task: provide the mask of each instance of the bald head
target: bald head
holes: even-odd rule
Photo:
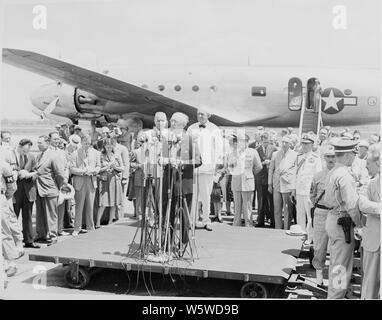
[[[210,113],[203,108],[198,108],[197,113],[197,119],[200,124],[205,124],[208,120],[210,117]]]

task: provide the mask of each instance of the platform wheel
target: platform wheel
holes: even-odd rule
[[[247,298],[264,299],[268,298],[269,294],[267,287],[264,284],[256,282],[246,282],[242,287],[240,291],[240,294],[241,298]]]
[[[88,270],[82,267],[78,267],[78,278],[73,277],[73,273],[71,269],[72,268],[67,268],[67,269],[64,276],[65,280],[69,287],[77,289],[82,289],[86,287],[89,284],[91,276]]]

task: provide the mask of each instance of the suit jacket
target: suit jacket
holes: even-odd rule
[[[31,178],[27,179],[23,179],[17,178],[17,189],[14,195],[14,200],[17,202],[22,202],[26,197],[30,202],[34,202],[36,199],[36,186]],[[22,166],[21,166],[18,155],[15,158],[17,166],[19,170],[25,170],[31,173],[35,169],[36,165],[36,159],[34,155],[28,152],[27,156],[27,162]]]
[[[261,162],[263,162],[266,160],[271,160],[273,152],[277,150],[276,146],[268,145],[265,151],[262,145],[261,145],[256,148],[256,149],[259,155]],[[259,173],[255,175],[255,179],[256,185],[268,185],[268,171],[269,165],[263,164],[262,163],[262,168],[260,172]]]
[[[169,155],[169,146],[167,141],[163,141],[163,158],[175,157],[182,160],[182,188],[183,194],[191,194],[193,191],[193,182],[194,168],[201,166],[202,162],[201,156],[199,150],[197,143],[193,143],[191,136],[183,132],[181,137],[181,141],[177,145],[172,147]],[[176,194],[178,194],[180,189],[180,181],[177,175],[175,186]],[[164,178],[169,170],[169,166],[165,166]],[[165,186],[167,179],[163,179],[164,183],[164,191],[167,186]]]
[[[274,191],[283,193],[290,192],[294,188],[295,184],[294,177],[295,179],[295,161],[298,153],[290,149],[284,154],[283,150],[281,149],[273,153],[269,169],[268,178],[268,184],[272,184]]]
[[[58,196],[60,188],[65,181],[65,175],[63,163],[59,158],[58,160],[58,154],[53,150],[49,149],[44,152],[38,155],[36,165],[37,177],[35,181],[38,193],[42,197],[53,197]]]
[[[97,188],[97,179],[96,175],[97,175],[101,167],[100,152],[91,147],[88,150],[88,156],[87,160],[85,151],[81,146],[77,151],[73,153],[70,159],[70,172],[73,176],[72,177],[72,182],[73,186],[76,191],[80,191],[84,185],[83,172],[88,168],[91,170],[95,170],[95,174],[91,176],[92,183],[94,188]]]
[[[262,168],[261,161],[259,157],[258,153],[255,149],[247,148],[241,152],[233,152],[229,155],[228,162],[232,176],[231,188],[233,192],[238,191],[255,191],[255,176]]]
[[[365,195],[361,194],[359,200],[359,209],[367,215],[366,225],[363,230],[362,245],[364,249],[370,252],[374,252],[379,250],[381,241],[380,234],[380,215],[381,211],[380,194],[380,175],[370,181]]]

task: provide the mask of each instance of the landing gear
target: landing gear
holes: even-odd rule
[[[269,293],[268,289],[264,284],[256,282],[246,282],[242,287],[240,291],[240,294],[241,298],[250,298],[265,299],[269,297]]]

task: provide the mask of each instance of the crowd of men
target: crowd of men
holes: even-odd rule
[[[146,213],[148,188],[153,190],[156,208],[169,213],[172,226],[179,199],[185,199],[186,212],[197,211],[195,226],[212,232],[213,221],[223,222],[222,215],[233,215],[233,226],[264,227],[290,230],[292,234],[306,234],[305,244],[314,246],[313,266],[316,270],[318,284],[322,285],[327,247],[330,251],[329,282],[328,298],[343,298],[349,294],[356,237],[362,243],[363,275],[362,298],[379,298],[380,222],[380,195],[379,178],[380,134],[372,134],[367,141],[362,139],[359,130],[352,132],[346,129],[338,133],[329,127],[322,127],[317,137],[313,132],[303,133],[300,140],[292,128],[283,129],[280,133],[257,126],[252,142],[244,129],[220,129],[209,120],[209,112],[197,110],[197,123],[190,124],[188,116],[176,111],[169,120],[164,112],[155,113],[153,129],[144,130],[141,119],[132,119],[126,128],[111,124],[98,131],[93,121],[91,131],[85,134],[80,126],[57,125],[55,130],[38,138],[38,154],[31,153],[32,141],[27,138],[20,140],[16,148],[12,148],[10,132],[2,131],[1,138],[3,256],[6,262],[7,276],[15,275],[17,269],[14,261],[24,254],[24,248],[39,248],[38,243],[54,244],[59,236],[70,235],[63,230],[73,228],[72,236],[99,228],[103,222],[112,223],[127,214],[127,201],[133,201],[135,218]],[[32,225],[32,211],[36,202],[36,230]],[[253,211],[257,207],[257,220],[253,221]],[[21,212],[22,228],[16,222]]]

